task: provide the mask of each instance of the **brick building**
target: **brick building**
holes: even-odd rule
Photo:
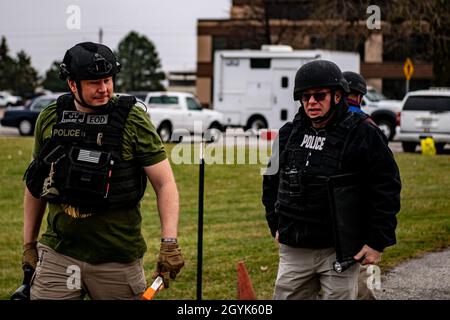
[[[367,6],[361,5],[360,1],[348,1],[274,0],[233,0],[230,10],[230,19],[200,19],[197,23],[197,94],[201,103],[206,106],[211,106],[213,87],[213,62],[215,50],[236,49],[259,49],[264,44],[285,44],[297,49],[327,49],[359,52],[361,59],[360,70],[370,84],[391,98],[401,99],[405,92],[405,79],[403,71],[403,65],[407,57],[411,58],[414,64],[414,73],[410,83],[410,90],[428,88],[433,78],[433,66],[431,62],[431,40],[427,24],[419,25],[419,32],[399,33],[397,28],[382,20],[380,23],[381,29],[369,30],[366,23],[368,18]],[[383,11],[383,1],[380,6]]]

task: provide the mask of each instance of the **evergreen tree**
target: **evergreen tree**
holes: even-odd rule
[[[51,66],[46,72],[44,81],[42,83],[43,88],[55,92],[68,92],[69,88],[66,81],[62,81],[59,77],[59,67],[62,62],[58,61],[54,61]]]
[[[0,90],[13,90],[12,86],[14,77],[13,71],[15,66],[14,59],[9,56],[9,50],[6,39],[3,35],[2,37],[0,47]]]
[[[13,83],[13,91],[18,94],[25,97],[33,95],[35,90],[38,85],[39,80],[38,73],[31,65],[31,58],[22,50],[17,53],[17,57],[13,71],[14,80]]]
[[[121,71],[117,76],[117,91],[152,91],[165,90],[160,81],[165,80],[165,75],[161,70],[161,64],[155,46],[147,37],[140,35],[132,30],[119,44],[117,55],[122,66]]]

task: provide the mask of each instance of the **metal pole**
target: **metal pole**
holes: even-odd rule
[[[99,30],[99,43],[102,44],[103,42],[103,31],[101,27]]]
[[[204,144],[203,139],[200,144],[200,154],[199,177],[199,188],[198,223],[198,242],[197,265],[197,300],[202,300],[202,271],[203,249],[203,210],[204,188]]]
[[[409,91],[409,80],[406,80],[406,95]]]

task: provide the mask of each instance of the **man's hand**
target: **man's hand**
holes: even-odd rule
[[[169,287],[169,279],[175,279],[180,270],[184,265],[184,260],[181,254],[181,250],[176,242],[174,243],[168,243],[162,242],[160,247],[160,251],[158,259],[157,264],[156,270],[153,276],[155,279],[158,275],[162,275],[164,280],[164,287],[167,288]]]
[[[23,268],[27,265],[31,267],[32,267],[34,271],[36,268],[37,263],[38,259],[38,255],[36,246],[37,242],[30,242],[32,243],[27,243],[23,245],[23,247],[22,268]]]
[[[377,264],[381,261],[381,257],[382,253],[374,249],[373,249],[367,245],[364,245],[360,251],[359,253],[354,256],[354,259],[358,261],[364,257],[364,259],[361,263],[362,265],[371,264]]]

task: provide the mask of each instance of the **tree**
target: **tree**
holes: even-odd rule
[[[342,1],[338,0],[329,0],[327,1],[318,1],[311,12],[311,18],[320,22],[317,32],[318,36],[323,39],[322,48],[344,50],[342,49],[357,50],[372,32],[381,32],[383,36],[383,55],[402,61],[408,57],[416,61],[433,62],[434,86],[450,86],[450,1],[446,0],[414,1],[406,0],[376,1],[381,10],[382,29],[377,31],[367,30],[365,22],[366,10],[373,1],[365,0]]]
[[[262,44],[291,44],[296,43],[295,47],[302,47],[302,39],[307,36],[307,30],[302,28],[297,28],[293,33],[293,21],[304,20],[308,11],[309,12],[313,10],[310,1],[298,1],[254,0],[250,4],[244,5],[239,15],[239,19],[245,19],[249,21],[249,25],[238,33],[235,37],[250,38],[254,43],[253,47],[259,49]]]
[[[13,75],[13,71],[15,63],[13,58],[9,56],[9,50],[6,39],[3,35],[2,37],[0,47],[0,90],[11,90],[14,77]]]
[[[365,24],[368,17],[367,9],[375,1],[365,0],[353,0],[349,1],[333,0],[322,1],[302,0],[254,0],[241,2],[248,4],[240,14],[242,19],[251,19],[253,24],[235,36],[248,37],[258,39],[259,43],[282,43],[291,44],[295,49],[308,48],[315,48],[335,50],[346,50],[363,52],[365,42],[372,34],[383,33],[383,59],[395,61],[403,61],[407,56],[416,61],[433,63],[434,85],[439,86],[450,86],[450,1],[446,0],[413,1],[407,0],[379,0],[375,2],[381,10],[381,30],[369,30]]]
[[[431,40],[431,59],[433,63],[434,85],[439,86],[450,86],[450,38],[449,34],[450,26],[450,2],[447,0],[436,0],[412,2],[407,0],[390,1],[386,11],[387,15],[386,20],[390,22],[392,26],[391,32],[397,32],[401,38],[411,37],[414,33],[419,34],[427,34]]]
[[[51,66],[46,72],[44,81],[42,82],[42,86],[46,89],[55,92],[65,92],[69,91],[69,88],[66,81],[62,81],[59,77],[59,67],[62,62],[58,61],[54,61]]]
[[[160,81],[165,80],[165,75],[161,70],[161,64],[155,46],[147,37],[140,35],[132,30],[119,44],[117,53],[118,59],[121,65],[121,71],[117,76],[117,87],[119,91],[154,91],[165,90]]]
[[[18,52],[17,57],[13,71],[14,78],[13,85],[13,91],[22,96],[29,96],[33,94],[37,86],[39,81],[38,72],[32,67],[31,62],[31,58],[22,50]]]

